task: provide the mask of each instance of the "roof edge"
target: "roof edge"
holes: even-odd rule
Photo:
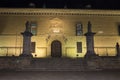
[[[72,15],[77,14],[81,14],[96,15],[120,15],[120,10],[105,10],[91,9],[60,9],[46,8],[38,8],[40,9],[36,8],[0,8],[0,13],[17,13],[15,14],[20,13],[27,13],[25,14],[29,13],[33,14],[31,13],[50,13],[59,14],[57,13],[62,14],[74,14]]]

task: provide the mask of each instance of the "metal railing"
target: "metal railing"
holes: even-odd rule
[[[20,55],[22,51],[22,47],[0,47],[0,56],[16,56]]]
[[[22,52],[22,47],[0,47],[0,56],[19,56]],[[94,47],[95,53],[99,55],[100,56],[115,56],[117,52],[116,51],[116,47]],[[85,49],[87,48],[85,47],[84,47]],[[74,48],[75,48],[75,47],[74,46]],[[66,55],[67,57],[67,54]]]
[[[94,47],[94,49],[97,55],[98,54],[100,56],[115,56],[117,52],[116,51],[116,47]]]

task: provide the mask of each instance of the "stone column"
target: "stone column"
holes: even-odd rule
[[[34,35],[29,31],[31,30],[30,25],[30,24],[27,20],[26,24],[26,28],[24,32],[20,34],[24,35],[23,36],[23,51],[21,55],[19,56],[26,57],[29,56],[27,57],[32,57],[31,50],[31,37]]]
[[[92,27],[90,21],[88,23],[88,31],[89,32],[85,33],[86,38],[86,42],[87,50],[85,57],[97,56],[96,55],[94,49],[94,35],[97,33],[92,32],[91,27]]]

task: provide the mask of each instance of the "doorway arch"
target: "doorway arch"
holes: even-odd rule
[[[61,57],[62,55],[62,46],[60,41],[56,40],[54,40],[51,44],[51,56],[54,57]]]

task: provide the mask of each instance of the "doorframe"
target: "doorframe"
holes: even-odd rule
[[[62,57],[62,45],[61,41],[57,40],[54,40],[51,42],[51,57]],[[55,42],[59,42],[60,46],[60,54],[57,56],[58,55],[54,56],[52,55],[52,51],[53,53],[52,48],[53,47],[52,44]]]

